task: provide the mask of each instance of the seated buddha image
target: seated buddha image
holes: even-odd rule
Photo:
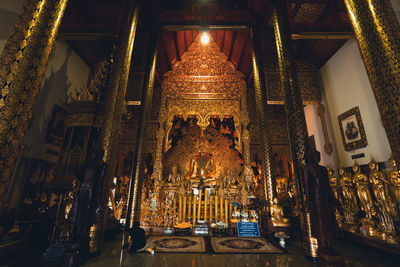
[[[198,181],[202,180],[206,184],[210,184],[210,182],[215,181],[215,177],[216,169],[213,158],[210,154],[205,153],[205,143],[201,142],[199,146],[199,150],[197,155],[193,156],[190,162],[190,169],[187,178],[193,181]]]

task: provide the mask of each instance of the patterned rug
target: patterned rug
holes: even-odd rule
[[[177,252],[181,253],[183,252],[194,253],[192,252],[199,253],[206,252],[205,242],[203,237],[190,237],[168,236],[150,236],[147,240],[146,248],[151,248],[158,252]]]
[[[214,252],[219,253],[259,253],[261,254],[266,253],[285,253],[282,250],[269,243],[269,242],[262,238],[237,237],[211,237],[211,242]]]

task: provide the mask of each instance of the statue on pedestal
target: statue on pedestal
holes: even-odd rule
[[[274,227],[288,227],[290,226],[289,221],[289,219],[284,217],[283,207],[278,204],[278,199],[275,197],[274,196],[273,203],[275,203],[271,205],[271,220]]]
[[[360,207],[363,212],[365,212],[365,218],[362,219],[364,225],[367,225],[373,228],[375,224],[373,220],[373,215],[374,217],[376,213],[369,188],[370,184],[369,178],[366,175],[362,174],[358,164],[354,162],[353,168],[352,166],[354,173],[353,180],[356,184],[357,195],[358,195],[360,202]]]
[[[396,207],[397,205],[398,212],[400,212],[400,174],[398,168],[394,159],[392,155],[391,158],[389,160],[389,165],[391,166],[392,170],[388,173],[389,179],[389,180],[393,194],[393,198],[395,201],[393,202],[397,203]]]
[[[337,202],[343,207],[343,204],[341,196],[341,189],[340,185],[339,180],[335,175],[333,170],[329,168],[328,167],[329,184],[330,182],[331,189],[334,195]],[[339,226],[340,228],[342,224],[342,217],[337,209],[335,211],[336,220]]]
[[[340,183],[342,187],[343,204],[344,214],[344,222],[349,230],[354,233],[356,232],[357,228],[356,214],[358,213],[359,209],[354,189],[354,185],[351,177],[346,174],[343,168],[339,168],[338,172],[340,176]]]
[[[199,146],[199,154],[192,157],[190,164],[190,169],[187,178],[194,182],[198,183],[202,180],[205,185],[211,185],[211,184],[215,185],[216,181],[215,177],[216,169],[213,158],[210,154],[205,154],[205,144],[203,140]]]
[[[392,217],[390,216],[396,216],[396,213],[392,206],[392,203],[389,197],[388,190],[388,181],[387,181],[384,173],[378,170],[378,166],[374,160],[371,160],[369,163],[370,172],[369,177],[372,184],[372,190],[377,201],[376,205],[378,208],[378,216],[380,221],[380,225],[383,232],[384,232],[383,239],[391,243],[397,243],[395,237],[395,230]]]

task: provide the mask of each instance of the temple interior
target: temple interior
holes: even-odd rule
[[[400,251],[400,7],[399,0],[113,0],[1,0],[0,8],[0,266],[380,266],[398,266]],[[140,228],[144,230],[143,246],[139,241]]]

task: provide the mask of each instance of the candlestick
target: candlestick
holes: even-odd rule
[[[181,222],[182,220],[182,196],[179,196],[179,209],[178,218],[178,222]]]
[[[207,221],[207,191],[205,191],[204,198],[205,198],[204,203],[204,220]]]
[[[223,221],[223,211],[224,213],[223,208],[223,199],[224,198],[220,197],[220,221]]]
[[[186,221],[186,211],[187,207],[186,205],[187,201],[187,197],[185,195],[183,198],[183,221]]]
[[[218,198],[219,197],[215,196],[215,222],[219,221],[218,220]]]
[[[225,224],[228,224],[228,202],[229,201],[225,200]]]
[[[195,225],[196,221],[196,197],[194,194],[193,199],[193,226]]]
[[[229,204],[229,218],[233,217],[232,216],[232,204],[233,203]]]
[[[190,217],[191,219],[192,215],[191,217],[192,209],[192,196],[189,196],[189,203],[188,208],[189,206],[188,211],[188,217]]]
[[[199,194],[198,205],[198,220],[201,220],[201,202],[202,194],[202,190],[199,190]]]
[[[210,219],[210,223],[211,223],[213,216],[212,209],[212,205],[213,203],[212,202],[213,196],[210,195],[209,208]]]

